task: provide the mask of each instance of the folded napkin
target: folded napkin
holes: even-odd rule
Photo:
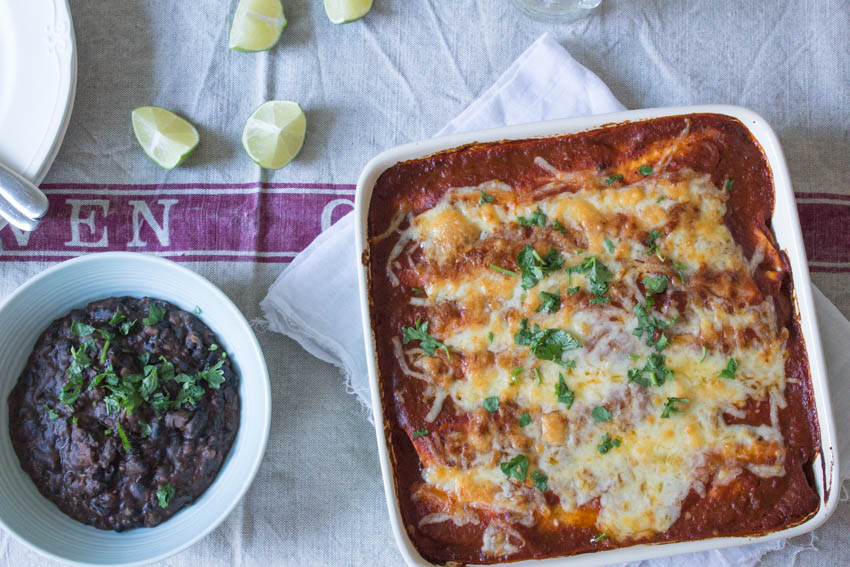
[[[316,238],[280,275],[261,304],[270,329],[292,337],[314,356],[340,367],[345,376],[347,389],[368,409],[371,405],[361,322],[357,275],[356,255],[352,249],[354,238],[354,214],[349,214]],[[597,76],[576,61],[547,33],[530,46],[483,95],[436,134],[440,135],[544,120],[620,111],[625,109]],[[829,373],[832,379],[832,398],[839,431],[850,430],[850,388],[837,387],[850,373],[850,351],[846,342],[850,334],[850,323],[822,293],[814,289],[815,302]],[[754,565],[765,553],[785,546],[784,540],[710,552],[642,562],[651,566],[678,565],[687,560],[702,565]],[[846,480],[850,471],[850,435],[844,435],[839,446],[842,480]],[[318,296],[325,298],[318,305],[313,299]]]

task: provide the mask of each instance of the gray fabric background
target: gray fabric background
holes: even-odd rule
[[[731,102],[750,107],[764,115],[780,134],[796,191],[850,192],[850,57],[850,3],[846,0],[709,1],[605,0],[601,11],[590,19],[567,25],[540,24],[518,14],[508,0],[376,0],[373,12],[361,22],[337,27],[327,21],[319,0],[284,0],[289,25],[278,47],[266,54],[239,54],[225,48],[235,0],[71,1],[77,37],[79,73],[76,105],[63,148],[46,181],[116,183],[275,181],[353,183],[368,158],[387,147],[430,136],[491,84],[510,63],[543,32],[549,30],[576,59],[598,74],[628,108]],[[159,565],[402,565],[389,529],[372,427],[332,366],[319,362],[286,337],[257,329],[271,373],[274,415],[266,458],[247,497],[214,533],[186,552]],[[295,162],[280,172],[263,172],[244,155],[238,140],[246,116],[261,102],[270,98],[297,99],[306,110],[309,130],[303,151]],[[183,114],[198,126],[203,140],[195,155],[176,171],[163,172],[145,158],[132,136],[128,112],[142,104],[160,104]],[[764,558],[763,565],[850,565],[850,506],[845,501],[825,527]],[[191,267],[221,286],[251,320],[260,317],[258,303],[282,265],[241,263],[189,263]],[[815,273],[814,281],[846,315],[850,315],[850,275]],[[0,530],[0,564],[16,566],[49,564]],[[0,298],[43,268],[45,264],[1,263]],[[817,550],[800,550],[812,541]]]

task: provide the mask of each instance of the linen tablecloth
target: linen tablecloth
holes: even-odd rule
[[[285,263],[326,227],[351,209],[355,177],[371,156],[388,147],[432,135],[488,87],[515,58],[545,30],[553,34],[575,58],[599,75],[628,108],[719,102],[749,106],[766,117],[781,137],[794,184],[814,280],[845,314],[850,316],[850,145],[848,137],[850,98],[850,38],[850,8],[846,0],[783,0],[759,5],[732,0],[647,3],[607,0],[595,17],[568,25],[539,24],[518,15],[508,1],[377,0],[372,13],[360,22],[337,27],[328,22],[318,0],[284,0],[289,25],[275,50],[261,54],[234,53],[225,48],[234,2],[137,1],[98,3],[71,0],[78,45],[79,80],[76,105],[63,148],[44,185],[52,204],[49,219],[31,236],[0,228],[0,298],[52,263],[85,252],[132,249],[178,259],[221,286],[251,320],[259,320],[258,303]],[[348,395],[336,369],[311,357],[292,341],[256,328],[269,364],[273,396],[273,422],[266,458],[247,497],[211,536],[161,565],[401,565],[387,520],[373,431],[354,398]],[[255,106],[270,98],[298,100],[307,112],[308,134],[300,157],[279,172],[263,172],[244,155],[239,142],[242,125]],[[159,104],[182,114],[198,126],[202,140],[195,154],[179,169],[166,173],[145,158],[132,136],[129,110],[142,104]],[[828,565],[850,563],[847,541],[850,505],[844,503],[825,527],[762,559],[765,565],[789,564]],[[20,566],[49,564],[0,530],[0,564]],[[811,544],[820,551],[800,551]]]

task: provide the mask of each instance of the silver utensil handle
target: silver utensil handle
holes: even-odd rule
[[[25,231],[33,231],[39,226],[39,220],[31,218],[23,214],[16,208],[12,206],[9,202],[4,199],[0,198],[0,216],[13,226]]]
[[[43,192],[25,178],[0,163],[0,198],[6,201],[23,215],[32,219],[38,219],[46,214],[48,207],[48,201]],[[6,214],[2,215],[9,220]]]

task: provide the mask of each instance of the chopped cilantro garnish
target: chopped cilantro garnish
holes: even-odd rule
[[[511,375],[510,385],[515,385],[517,382],[518,376],[522,373],[523,369],[524,368],[515,368],[511,371],[510,375]]]
[[[77,416],[73,416],[71,419],[71,420],[73,424],[77,424],[78,422],[78,418]]]
[[[724,188],[728,191],[732,189],[734,184],[734,180],[733,179],[729,179],[725,182]]]
[[[85,345],[78,350],[72,346],[70,350],[73,358],[71,363],[66,371],[66,376],[67,380],[62,386],[59,397],[60,402],[71,408],[73,404],[79,397],[82,390],[83,382],[83,370],[91,365],[91,361],[86,352]]]
[[[531,331],[527,325],[527,319],[522,319],[520,328],[514,336],[515,343],[521,345],[530,347],[532,353],[539,359],[552,361],[563,366],[567,361],[562,359],[563,352],[579,348],[579,342],[567,332],[559,329],[550,329],[542,330],[536,323]]]
[[[520,417],[518,422],[520,426],[520,427],[524,427],[530,424],[531,422],[531,418],[527,410]]]
[[[675,406],[675,404],[680,403],[685,404],[689,404],[690,402],[689,398],[668,397],[666,402],[665,402],[663,411],[660,418],[669,418],[671,413],[680,413],[683,411]]]
[[[122,443],[122,445],[125,451],[130,451],[132,448],[131,444],[122,427],[120,421],[120,419],[116,419],[115,422],[116,428]]]
[[[560,232],[564,234],[566,233],[566,227],[560,223],[558,219],[554,219],[552,222],[552,227]]]
[[[613,276],[610,270],[594,256],[583,259],[582,264],[567,268],[569,273],[583,273],[589,284],[590,292],[595,296],[591,299],[591,303],[601,305],[609,302],[611,299],[604,295],[608,291],[609,283]]]
[[[656,241],[662,236],[660,231],[656,230],[652,230],[649,234],[647,241],[648,248],[647,249],[647,253],[651,255],[655,255],[659,254]]]
[[[627,374],[630,382],[632,381],[645,388],[652,386],[661,386],[668,380],[673,380],[673,372],[666,367],[666,361],[665,356],[657,353],[653,353],[649,355],[646,365],[641,369],[630,369]]]
[[[214,351],[218,350],[219,346],[216,344],[214,343],[210,345],[208,349],[210,351]]]
[[[630,354],[628,355],[631,360],[636,361],[640,359],[640,356],[636,354]]]
[[[117,311],[116,311],[108,322],[109,325],[113,326],[117,325],[126,320],[126,316],[125,316]]]
[[[569,389],[562,374],[559,372],[559,380],[555,387],[555,392],[559,403],[564,403],[569,410],[574,402],[574,392]]]
[[[515,272],[501,267],[494,264],[490,264],[490,268],[496,271],[506,275],[512,276],[516,276],[519,275]]]
[[[95,332],[95,328],[92,326],[78,321],[74,321],[71,325],[71,332],[73,336],[81,338],[91,335]]]
[[[639,173],[642,175],[647,176],[652,174],[653,170],[652,166],[648,165],[643,165],[638,168]]]
[[[611,438],[610,434],[606,432],[602,437],[602,441],[597,447],[598,452],[602,454],[609,452],[613,448],[621,446],[621,440],[618,438]]]
[[[607,533],[603,532],[604,533],[601,533],[597,536],[591,539],[592,544],[593,543],[598,543],[608,538],[609,537]]]
[[[573,295],[579,291],[580,291],[580,287],[578,286],[574,286],[576,287],[571,287],[567,289],[567,293],[570,295]]]
[[[681,285],[684,285],[685,281],[684,271],[688,268],[683,264],[674,261],[674,267],[680,280]]]
[[[531,214],[528,218],[522,216],[518,216],[517,219],[518,223],[524,226],[538,226],[545,227],[547,220],[547,216],[538,206],[536,211]]]
[[[538,385],[542,384],[542,377],[539,368],[535,367],[533,370],[533,373],[535,381]]]
[[[609,253],[613,254],[615,250],[615,245],[609,238],[605,238],[604,241],[605,245],[609,252]]]
[[[420,346],[427,355],[434,356],[435,348],[442,348],[448,358],[450,356],[449,349],[445,344],[437,340],[427,332],[429,324],[428,322],[422,322],[417,318],[413,327],[403,327],[403,343],[407,344],[411,341],[416,340],[420,341]]]
[[[637,327],[633,330],[633,334],[638,337],[646,336],[646,342],[647,346],[654,346],[657,351],[661,351],[667,343],[666,336],[662,342],[663,333],[656,340],[655,334],[673,324],[676,318],[667,321],[654,317],[648,313],[647,308],[650,304],[648,297],[647,305],[638,303],[634,306],[633,311],[637,318],[638,322]]]
[[[521,453],[508,461],[501,463],[500,467],[503,473],[509,477],[515,478],[521,482],[524,482],[527,476],[529,465],[529,459]]]
[[[666,197],[662,195],[656,201],[657,205],[666,199]]]
[[[737,360],[731,357],[727,363],[726,368],[720,372],[719,376],[729,379],[735,379],[736,372],[739,366]]]
[[[138,421],[139,431],[142,438],[147,438],[151,435],[152,431],[152,427],[144,421],[140,420]]]
[[[202,313],[202,308],[201,310],[200,306],[195,306],[195,307],[193,310],[194,313],[199,315],[200,314]]]
[[[667,289],[668,281],[668,277],[663,274],[655,276],[650,276],[644,277],[642,281],[647,290],[653,293],[663,293]]]
[[[489,195],[482,190],[480,190],[480,194],[479,205],[481,205],[485,203],[489,203],[494,201],[494,197],[490,195]]]
[[[175,493],[174,487],[170,484],[166,484],[166,485],[160,488],[156,492],[156,496],[158,501],[158,505],[162,508],[167,508],[169,504]]]
[[[413,432],[413,439],[417,439],[421,437],[426,436],[430,434],[430,431],[426,428],[422,428],[424,429],[420,429]]]
[[[549,273],[562,267],[564,260],[557,251],[553,249],[543,257],[530,245],[525,245],[523,249],[519,252],[517,259],[517,263],[522,273],[522,287],[527,290],[533,287]]]
[[[164,318],[166,311],[164,308],[152,302],[149,306],[149,316],[142,319],[142,323],[147,326],[154,326],[161,322]]]
[[[707,350],[704,344],[701,347],[702,351],[702,355],[700,360],[699,363],[701,363],[705,361],[707,354]]]
[[[492,413],[498,410],[499,406],[499,398],[496,396],[490,396],[492,397],[485,398],[483,402],[483,406],[488,412]]]
[[[615,174],[606,178],[606,184],[610,185],[615,181],[619,180],[623,180],[624,178],[623,174]]]
[[[608,422],[612,420],[612,415],[609,410],[602,406],[598,406],[592,409],[591,414],[595,423],[604,422]]]
[[[426,295],[426,293],[424,290],[424,289],[416,287],[411,287],[411,289],[414,293],[418,293],[424,295]]]
[[[547,311],[551,313],[555,312],[560,308],[561,302],[559,291],[553,294],[542,290],[539,295],[541,302],[535,312]]]
[[[135,324],[136,320],[126,321],[120,324],[119,330],[122,335],[128,335],[130,331]]]
[[[548,488],[548,478],[546,474],[540,471],[533,471],[530,476],[534,483],[535,488],[543,492],[545,492]]]
[[[491,345],[494,339],[494,334],[492,331],[488,333],[488,339]]]
[[[113,430],[108,428],[104,430],[104,435],[109,436],[111,436],[113,432]]]
[[[59,416],[55,411],[46,404],[43,404],[43,407],[47,413],[47,414],[50,419],[57,419]]]

